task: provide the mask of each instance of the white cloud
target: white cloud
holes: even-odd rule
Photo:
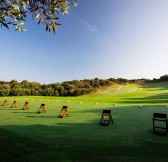
[[[79,20],[82,25],[91,33],[95,33],[99,31],[98,30],[94,25],[87,21],[83,19]]]

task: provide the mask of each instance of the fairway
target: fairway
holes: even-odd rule
[[[5,99],[8,101],[8,106],[4,107],[0,106],[0,114],[1,118],[0,127],[0,134],[1,150],[0,161],[63,161],[130,161],[134,162],[147,161],[154,161],[161,162],[168,161],[168,136],[158,135],[152,133],[152,118],[154,112],[168,114],[168,86],[166,81],[162,83],[131,84],[125,85],[119,85],[90,95],[75,97],[51,97],[33,96],[29,97],[25,96],[3,97],[0,98],[0,102],[1,106]],[[114,123],[107,126],[99,126],[101,115],[103,109],[108,109],[112,110]],[[70,117],[59,118],[58,116],[63,105],[67,105],[69,109]],[[37,112],[41,104],[46,104],[46,113],[37,114]],[[29,110],[22,110],[23,106],[25,102],[29,102],[30,108]],[[15,108],[10,108],[14,100],[19,105]]]

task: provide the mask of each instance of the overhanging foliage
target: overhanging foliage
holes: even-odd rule
[[[44,24],[46,27],[46,31],[51,32],[55,32],[60,24],[58,22],[59,17],[58,16],[59,13],[66,14],[69,12],[71,6],[77,6],[77,0],[0,0],[0,21],[1,27],[3,26],[9,29],[11,24],[12,25],[16,26],[16,31],[26,31],[27,29],[23,27],[24,24],[26,20],[27,13],[31,13],[34,20],[35,19],[36,20],[38,24]]]

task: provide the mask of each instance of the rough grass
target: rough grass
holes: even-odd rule
[[[161,162],[168,161],[168,136],[156,135],[152,133],[152,116],[154,112],[168,113],[167,100],[168,88],[166,83],[153,84],[132,85],[125,85],[121,87],[110,88],[104,91],[92,95],[77,97],[22,97],[4,97],[0,98],[0,104],[7,98],[9,105],[9,107],[0,107],[1,122],[0,123],[0,141],[1,145],[0,150],[0,161],[50,161],[116,161],[120,162],[131,161],[129,162],[152,161]],[[112,109],[113,113],[114,124],[110,124],[110,126],[101,126],[99,125],[102,109]],[[60,110],[63,105],[69,105],[70,117],[63,118],[58,118]],[[37,114],[37,111],[41,103],[45,103],[47,108],[47,113],[43,114]],[[28,100],[30,104],[30,110],[22,110],[23,104]],[[18,103],[18,108],[11,108],[10,106],[15,99]],[[144,104],[142,108],[139,107],[140,104]]]

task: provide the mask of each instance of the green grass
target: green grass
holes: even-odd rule
[[[99,92],[95,94],[77,97],[41,97],[37,96],[25,97],[21,96],[17,97],[0,97],[0,104],[6,99],[8,100],[9,107],[0,107],[1,122],[0,123],[0,141],[1,145],[0,150],[0,161],[20,161],[22,162],[35,161],[39,162],[44,161],[113,161],[117,162],[124,161],[138,162],[151,161],[161,162],[168,161],[168,136],[156,135],[152,133],[152,116],[154,112],[168,113],[168,101],[167,97],[168,91],[168,84],[166,83],[155,83],[138,85],[134,84],[113,87]],[[114,124],[110,124],[110,126],[101,126],[99,125],[101,114],[103,109],[112,109]],[[60,110],[63,105],[69,105],[70,117],[63,118],[58,118]],[[41,103],[45,103],[47,108],[47,113],[43,114],[36,114]],[[30,104],[30,110],[22,110],[23,104],[28,100]],[[10,106],[15,99],[18,103],[18,108],[10,108]],[[142,108],[139,107],[140,104],[144,104]]]

